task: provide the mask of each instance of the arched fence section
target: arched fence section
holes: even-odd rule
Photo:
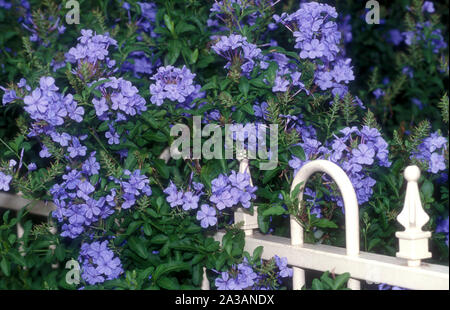
[[[320,172],[328,174],[336,183],[341,193],[344,202],[346,229],[346,254],[349,256],[357,256],[360,250],[359,231],[359,212],[356,194],[350,180],[344,171],[338,166],[330,161],[322,160],[315,160],[304,165],[298,172],[295,177],[291,187],[291,194],[297,186],[300,185],[300,189],[298,197],[299,207],[303,199],[303,194],[305,186],[309,177],[315,173]],[[291,215],[290,223],[291,237],[291,244],[294,246],[303,246],[303,229],[299,222]],[[305,278],[304,271],[294,266],[293,285],[293,289],[301,289],[305,284]],[[347,286],[352,289],[360,289],[360,282],[350,279]]]
[[[302,200],[304,187],[310,175],[318,172],[327,174],[335,181],[340,190],[344,202],[346,233],[346,248],[332,246],[320,244],[304,244],[303,239],[303,228],[292,215],[290,220],[291,230],[291,238],[287,238],[270,235],[265,235],[258,232],[257,206],[252,214],[240,209],[235,212],[235,223],[242,222],[246,237],[245,250],[251,253],[258,246],[265,247],[261,258],[270,259],[275,255],[287,257],[289,265],[294,268],[293,289],[301,289],[305,283],[305,270],[331,271],[338,275],[349,271],[351,277],[347,287],[354,289],[360,289],[360,281],[363,280],[374,283],[382,283],[412,289],[449,289],[449,266],[424,263],[422,260],[432,257],[427,247],[432,233],[422,231],[422,227],[428,222],[429,218],[422,207],[419,190],[417,182],[420,176],[419,167],[413,166],[406,167],[404,175],[407,181],[406,195],[403,210],[396,219],[406,230],[396,233],[399,243],[399,251],[395,257],[363,252],[359,248],[359,210],[354,189],[348,177],[340,167],[331,162],[323,160],[316,160],[306,164],[299,170],[294,179],[291,188],[291,192],[300,183],[300,190],[298,196],[299,204]],[[39,202],[32,202],[19,196],[0,192],[0,207],[6,208],[18,211],[26,205],[30,213],[43,216],[47,216],[56,207],[51,203]],[[239,171],[250,173],[249,163],[247,159],[241,159]],[[205,272],[201,289],[209,289],[209,283]],[[214,236],[215,240],[222,241],[225,231],[218,231]],[[170,152],[163,152],[160,158],[167,162],[170,157]],[[19,237],[23,230],[18,222],[17,230]]]

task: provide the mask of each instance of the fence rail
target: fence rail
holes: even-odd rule
[[[292,217],[290,222],[291,228],[291,239],[268,235],[263,235],[257,232],[257,206],[253,215],[241,209],[235,212],[235,222],[242,222],[246,237],[245,250],[252,252],[257,246],[264,246],[262,259],[269,259],[275,255],[287,257],[289,265],[294,268],[293,289],[300,289],[305,283],[305,269],[320,271],[332,271],[336,274],[349,272],[353,278],[349,280],[348,287],[354,289],[360,289],[360,279],[376,283],[382,283],[412,289],[434,289],[449,290],[449,266],[424,263],[422,260],[432,257],[428,250],[428,243],[432,233],[422,231],[422,226],[428,222],[429,218],[422,207],[417,181],[420,176],[419,168],[415,166],[405,168],[405,177],[408,182],[404,207],[397,220],[405,227],[405,231],[397,232],[396,236],[399,240],[399,251],[395,257],[364,252],[359,251],[359,211],[353,186],[347,176],[341,168],[329,161],[317,160],[309,163],[302,167],[295,177],[291,189],[292,191],[298,184],[302,184],[298,199],[302,202],[304,185],[309,177],[316,172],[326,173],[335,181],[340,190],[344,200],[346,227],[346,248],[317,244],[303,244],[303,230],[299,223]],[[5,193],[0,193],[0,207],[18,211],[26,205],[30,213],[46,217],[56,207],[51,203],[33,202],[16,195]],[[250,173],[248,160],[242,158],[239,171]],[[214,235],[215,240],[221,241],[226,232],[220,231]],[[209,284],[204,273],[202,289],[209,289]],[[161,159],[168,161],[171,155],[162,153]],[[18,223],[18,233],[19,237],[23,231]]]

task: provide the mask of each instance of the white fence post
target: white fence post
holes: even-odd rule
[[[431,232],[426,232],[422,231],[422,226],[426,224],[429,220],[429,216],[425,212],[422,207],[417,180],[418,181],[420,177],[420,169],[416,166],[410,166],[405,169],[404,175],[407,182],[407,186],[404,206],[402,212],[398,215],[397,219],[400,224],[405,227],[405,231],[400,232],[396,232],[396,236],[399,240],[399,252],[396,253],[396,256],[407,260],[408,266],[413,267],[421,266],[421,259],[431,258],[431,254],[428,250],[428,240],[431,236]]]
[[[254,229],[258,229],[258,221],[257,206],[253,206],[253,216],[246,211],[241,208],[234,212],[234,219],[235,223],[243,222],[242,228],[244,231],[246,236],[252,235]],[[250,185],[253,186],[248,159],[242,158],[240,160],[239,173],[247,173],[250,178]]]
[[[298,197],[299,206],[303,198],[303,192],[307,181],[311,175],[317,172],[322,172],[327,174],[335,181],[340,191],[344,201],[346,233],[346,252],[347,256],[359,256],[359,210],[355,191],[351,182],[345,172],[338,166],[330,161],[324,160],[315,160],[304,165],[298,172],[295,177],[291,187],[291,193],[297,185],[302,183]],[[292,215],[290,222],[291,228],[291,244],[297,246],[303,246],[303,228]],[[304,270],[294,267],[293,284],[293,288],[297,290],[301,289],[305,283],[305,279]],[[355,290],[360,289],[360,282],[351,278],[348,283],[348,287]]]

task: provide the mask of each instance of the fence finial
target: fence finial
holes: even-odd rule
[[[397,219],[400,224],[405,227],[405,231],[399,232],[396,233],[396,237],[399,238],[399,252],[397,252],[395,256],[407,259],[408,266],[420,266],[421,259],[431,258],[431,254],[428,250],[428,240],[431,236],[431,232],[426,232],[422,231],[422,226],[428,222],[429,217],[423,209],[422,207],[418,185],[418,181],[420,177],[420,169],[416,166],[410,166],[405,169],[404,175],[407,182],[406,196],[402,212],[398,215]]]

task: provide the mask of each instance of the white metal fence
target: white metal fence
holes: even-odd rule
[[[299,202],[302,201],[304,185],[309,177],[316,172],[326,173],[334,180],[339,188],[344,201],[346,230],[346,248],[317,244],[304,244],[303,239],[303,228],[292,216],[290,221],[291,239],[269,235],[264,235],[257,232],[257,206],[252,216],[244,210],[235,211],[235,222],[242,222],[246,237],[245,250],[251,252],[258,246],[264,246],[262,259],[270,259],[275,255],[287,257],[289,265],[294,268],[293,283],[293,289],[301,289],[305,283],[305,269],[320,271],[332,271],[336,274],[349,272],[352,278],[348,281],[348,287],[352,289],[360,289],[360,281],[363,280],[374,283],[382,283],[412,289],[449,289],[449,266],[431,264],[421,261],[432,256],[428,251],[428,243],[432,233],[422,231],[422,227],[428,222],[429,218],[422,207],[417,181],[421,175],[418,166],[410,166],[405,169],[404,175],[407,181],[406,196],[403,209],[397,219],[404,227],[405,231],[397,232],[395,236],[399,239],[399,250],[396,257],[375,254],[359,251],[359,210],[354,189],[348,177],[340,167],[329,161],[317,160],[308,163],[302,167],[293,180],[291,191],[302,182],[302,187],[299,194]],[[43,216],[47,216],[55,207],[52,203],[36,202],[31,202],[19,196],[0,192],[0,207],[16,210],[20,210],[24,206],[30,204],[30,213]],[[242,159],[240,163],[240,172],[246,172],[250,174],[248,160]],[[225,233],[219,230],[214,237],[217,241],[221,241]],[[204,274],[203,289],[209,289],[209,283]],[[171,154],[162,153],[161,158],[167,161]],[[20,238],[23,232],[19,222],[17,231]]]

